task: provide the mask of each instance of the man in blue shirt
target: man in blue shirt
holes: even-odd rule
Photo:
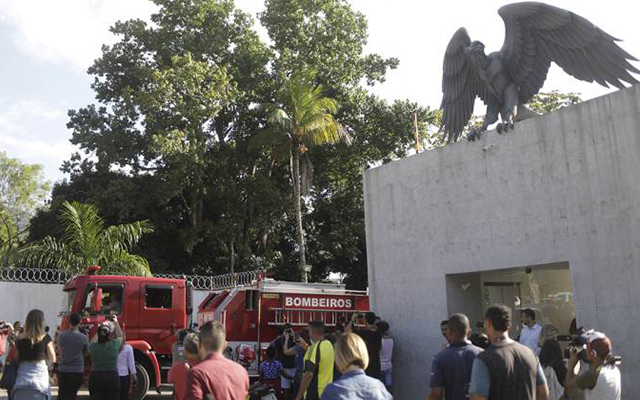
[[[430,390],[427,400],[468,400],[468,389],[471,376],[473,360],[484,350],[468,342],[468,336],[471,332],[469,320],[465,314],[453,314],[448,321],[448,337],[449,347],[438,354],[434,359],[431,371]]]

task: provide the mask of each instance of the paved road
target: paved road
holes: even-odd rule
[[[163,394],[159,395],[155,391],[150,391],[145,399],[146,400],[168,400],[172,399],[171,392],[172,394],[172,390],[171,386],[167,386],[162,389]],[[79,393],[78,400],[89,400],[89,395],[87,390],[84,387]],[[7,400],[6,392],[0,389],[0,400]],[[55,399],[57,394],[57,389],[55,386],[52,390],[53,399]]]

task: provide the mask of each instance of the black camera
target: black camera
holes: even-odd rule
[[[589,342],[590,337],[594,334],[594,330],[588,330],[583,327],[581,327],[576,330],[576,334],[572,335],[558,335],[558,341],[569,341],[566,357],[569,358],[571,349],[574,349],[578,351],[578,358],[585,363],[590,363],[587,354],[586,346]],[[605,362],[613,364],[619,364],[621,361],[621,357],[612,355],[610,354]]]
[[[285,329],[284,333],[290,335],[294,336],[294,332],[292,328],[288,328],[286,329]]]
[[[572,335],[559,335],[557,339],[560,341],[569,341],[565,356],[569,358],[571,349],[575,349],[578,350],[578,358],[584,362],[589,363],[589,361],[586,352],[586,345],[588,342],[588,331],[583,327],[581,327],[576,330],[576,334]]]
[[[92,325],[90,324],[81,324],[78,329],[79,331],[80,332],[86,336],[89,336],[91,329]]]

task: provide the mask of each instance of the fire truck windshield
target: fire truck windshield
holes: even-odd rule
[[[118,284],[100,284],[98,288],[102,289],[101,308],[100,313],[104,315],[112,314],[113,315],[119,315],[122,310],[123,286]],[[83,311],[86,312],[91,312],[91,302],[95,286],[89,286],[85,295]]]
[[[72,310],[76,289],[72,289],[65,291],[65,295],[62,306],[64,308],[62,309],[63,313],[70,313]]]

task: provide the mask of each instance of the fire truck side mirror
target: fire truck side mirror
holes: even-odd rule
[[[100,288],[96,288],[98,289],[94,290],[92,299],[91,304],[91,309],[92,313],[100,313],[101,309],[102,297],[102,289]]]

